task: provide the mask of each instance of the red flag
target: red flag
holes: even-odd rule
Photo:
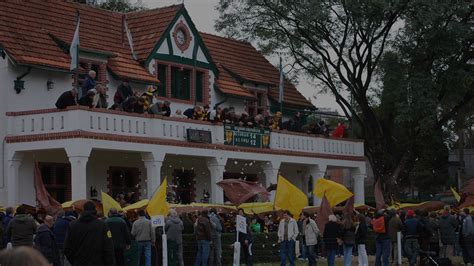
[[[374,191],[374,195],[376,203],[376,210],[378,210],[386,208],[387,205],[386,205],[385,201],[381,187],[380,179],[378,179],[375,185]]]
[[[36,199],[37,203],[40,208],[44,208],[47,214],[51,215],[55,215],[58,211],[62,209],[62,208],[61,204],[54,199],[45,188],[42,178],[41,173],[38,162],[35,162],[34,178],[36,194]]]
[[[316,222],[319,229],[320,229],[321,235],[324,233],[324,229],[329,220],[329,215],[333,214],[332,210],[326,196],[323,196],[316,219]]]
[[[343,211],[344,214],[348,214],[352,216],[353,215],[354,207],[354,196],[351,197],[347,200],[345,205]]]
[[[228,179],[217,182],[217,186],[218,185],[223,188],[226,196],[232,203],[238,206],[239,205],[258,195],[262,197],[262,201],[268,201],[269,193],[266,188],[260,185],[256,182],[252,182],[238,179]]]

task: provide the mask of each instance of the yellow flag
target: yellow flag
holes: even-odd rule
[[[308,200],[307,196],[303,192],[282,176],[278,176],[277,188],[276,193],[274,201],[274,205],[275,209],[279,209],[286,210],[290,211],[295,218],[299,216],[303,208],[308,205]]]
[[[350,198],[354,194],[344,186],[336,182],[322,178],[319,178],[316,183],[313,193],[320,198],[321,198],[325,195],[331,207],[333,207],[342,202]]]
[[[113,208],[117,209],[117,211],[122,210],[122,209],[119,203],[106,193],[102,191],[101,194],[104,216],[108,217],[109,211],[112,207]]]
[[[459,201],[460,203],[461,197],[452,186],[451,189],[451,190],[454,196],[458,203]]]
[[[158,189],[148,203],[148,205],[146,209],[147,213],[151,216],[162,215],[168,215],[169,210],[169,206],[167,202],[166,203],[167,187],[167,181],[166,176]]]

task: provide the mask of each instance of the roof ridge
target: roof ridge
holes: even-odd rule
[[[71,4],[76,6],[88,9],[98,10],[99,11],[103,11],[114,14],[121,15],[119,14],[124,14],[123,12],[119,12],[106,9],[99,6],[87,4],[85,3],[83,3],[67,0],[62,3],[69,4]]]
[[[170,9],[175,7],[179,7],[181,8],[185,5],[181,4],[173,4],[175,5],[171,5],[162,7],[158,7],[150,9],[146,9],[133,11],[122,13],[125,14],[134,14],[150,12],[160,10],[166,9]]]
[[[210,35],[211,36],[220,38],[225,39],[231,41],[237,42],[250,45],[252,46],[253,45],[249,42],[244,40],[240,40],[230,37],[221,36],[216,34],[206,32],[202,31],[199,31],[200,34]]]

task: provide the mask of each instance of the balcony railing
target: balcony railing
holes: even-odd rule
[[[92,109],[81,107],[75,107],[67,110],[50,109],[20,112],[13,112],[7,113],[8,121],[7,136],[21,136],[79,131],[134,137],[147,137],[183,141],[187,141],[187,129],[197,129],[211,132],[213,144],[224,144],[224,128],[223,124],[160,116],[125,113],[118,111],[99,109]],[[359,140],[341,139],[335,139],[301,133],[297,133],[285,131],[272,131],[270,137],[269,149],[344,156],[364,156],[363,142]]]

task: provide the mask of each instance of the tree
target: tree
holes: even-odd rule
[[[366,154],[376,177],[381,179],[386,195],[394,194],[394,185],[416,165],[417,158],[423,154],[423,141],[428,135],[436,143],[441,143],[444,128],[473,97],[472,82],[472,68],[468,66],[468,60],[472,53],[469,49],[472,42],[472,32],[468,23],[472,16],[472,6],[466,1],[449,1],[399,0],[395,1],[373,0],[346,1],[341,0],[283,1],[259,0],[235,1],[221,0],[216,9],[221,13],[216,23],[216,29],[231,37],[246,40],[253,40],[264,53],[287,52],[304,72],[320,84],[328,93],[332,94],[346,116],[354,121],[361,130],[361,136],[365,141]],[[380,66],[384,60],[397,64]]]
[[[125,13],[129,12],[142,10],[146,8],[145,7],[140,5],[135,4],[131,4],[129,0],[107,0],[103,2],[99,3],[95,0],[75,0],[76,2],[89,4],[92,5],[105,9],[112,11]]]

